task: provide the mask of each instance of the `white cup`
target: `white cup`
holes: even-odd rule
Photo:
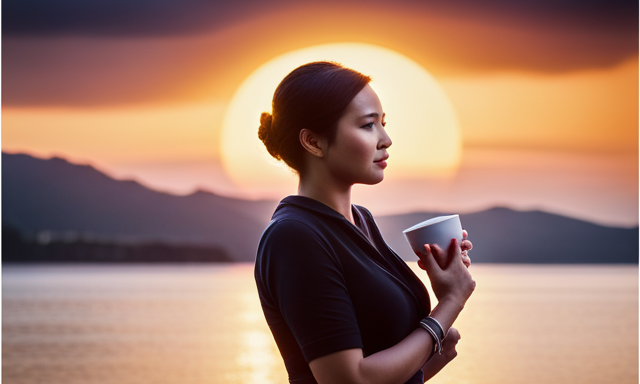
[[[463,236],[461,223],[458,214],[436,217],[417,224],[403,231],[406,238],[414,252],[419,253],[424,253],[424,244],[437,244],[445,252],[447,252],[452,239],[456,238],[459,244],[462,240]]]

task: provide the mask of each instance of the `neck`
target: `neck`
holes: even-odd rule
[[[333,178],[327,177],[323,177],[322,172],[307,172],[307,176],[300,178],[298,189],[298,195],[315,199],[330,207],[341,214],[351,222],[355,224],[351,208],[351,184],[347,185],[339,183]]]

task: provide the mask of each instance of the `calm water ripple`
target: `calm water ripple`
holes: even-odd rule
[[[262,314],[253,279],[252,265],[129,265],[3,266],[2,380],[8,384],[58,383],[62,384],[207,383],[287,383],[286,371]],[[456,323],[462,337],[458,347],[458,357],[431,382],[440,384],[563,383],[638,383],[638,266],[604,266],[472,265],[472,274],[479,285]],[[426,275],[412,262],[411,267],[427,282]]]

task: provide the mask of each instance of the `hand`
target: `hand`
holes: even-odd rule
[[[458,342],[461,338],[459,331],[455,328],[451,327],[448,332],[442,344],[442,353],[445,357],[448,362],[454,359],[457,355],[456,346]]]
[[[471,262],[470,258],[467,253],[473,248],[473,244],[467,239],[468,235],[467,231],[463,229],[462,234],[463,232],[463,237],[462,241],[460,245],[461,249],[461,258],[464,265],[468,268]],[[442,269],[446,268],[446,259],[437,259],[438,263]],[[420,258],[417,263],[421,269],[426,270],[425,265]],[[417,254],[418,257],[421,257],[421,255]]]
[[[424,377],[425,381],[429,380],[439,372],[445,366],[457,356],[456,346],[461,337],[457,329],[451,327],[449,330],[447,335],[443,341],[442,350],[442,355],[434,354],[423,367]]]
[[[446,255],[438,245],[434,244],[425,244],[425,252],[417,254],[420,259],[417,264],[427,271],[432,287],[434,293],[439,301],[450,299],[461,309],[474,290],[476,284],[462,260],[461,250],[457,239],[452,239]],[[438,261],[444,261],[444,269]]]
[[[461,247],[462,253],[461,251],[462,260],[465,266],[469,268],[471,261],[468,255],[468,251],[469,251],[473,248],[473,244],[469,241],[467,239],[468,235],[467,231],[463,229],[463,238],[461,243]]]

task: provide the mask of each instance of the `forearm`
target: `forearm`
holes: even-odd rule
[[[423,365],[424,381],[426,382],[439,372],[454,358],[456,353],[455,348],[443,348],[443,353],[434,355]],[[454,302],[448,301],[443,301],[436,306],[430,315],[439,320],[445,332],[446,332],[450,329],[462,308]],[[457,338],[459,338],[459,334],[456,330],[456,337],[453,343],[457,343]]]
[[[430,358],[422,367],[424,375],[424,380],[425,382],[429,380],[433,377],[445,367],[452,359],[447,356],[443,354],[441,355],[436,354]]]
[[[333,384],[344,383],[391,384],[404,383],[423,367],[431,355],[434,348],[434,341],[429,333],[420,327],[415,330],[396,345],[366,357],[362,357],[361,350],[354,350],[342,351],[322,357],[310,362],[310,367],[317,381],[321,384],[329,383]],[[445,331],[449,329],[460,312],[461,308],[451,301],[442,301],[431,313],[442,325]]]
[[[426,362],[433,350],[434,344],[432,337],[425,330],[418,328],[399,343],[389,348],[371,355],[361,360],[358,366],[358,383],[384,384],[389,383],[403,383],[410,379]]]
[[[419,369],[426,366],[431,377],[443,368],[451,359],[447,360],[447,356],[437,354],[430,357],[434,347],[432,338],[425,330],[419,329],[393,347],[370,356],[362,360],[363,364],[370,365],[371,377],[367,382],[373,383],[374,378],[379,376],[383,372],[389,372],[389,377],[398,377],[404,371],[408,376],[402,383],[409,379]],[[452,301],[444,300],[433,309],[430,315],[438,320],[444,328],[445,332],[450,328],[462,309],[461,306]],[[413,364],[415,361],[422,362],[416,369]]]
[[[442,299],[431,312],[430,316],[436,319],[441,325],[445,334],[452,326],[454,322],[457,318],[459,314],[462,310],[464,306],[461,304],[449,299]]]
[[[450,362],[456,357],[457,353],[455,347],[460,337],[459,332],[451,327],[455,318],[450,318],[451,314],[455,314],[456,312],[446,307],[451,306],[456,309],[456,304],[453,302],[442,302],[432,311],[431,315],[437,318],[441,323],[445,331],[450,330],[443,343],[443,347],[442,354],[435,354],[423,365],[424,381],[426,382],[438,373]]]

